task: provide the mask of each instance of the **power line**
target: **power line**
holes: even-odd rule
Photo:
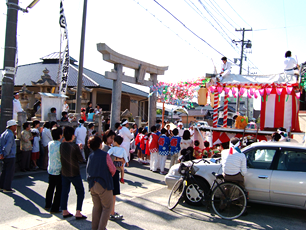
[[[138,2],[136,0],[132,0],[135,2],[147,12],[150,14],[163,25],[179,38],[183,41],[187,43],[188,45],[192,47],[196,50],[203,55],[208,58],[211,58],[209,57],[202,52],[185,39],[183,38],[177,33],[164,23],[155,15],[148,10],[148,9],[143,6]]]
[[[181,21],[176,17],[169,11],[163,6],[158,2],[156,0],[152,0],[156,3],[169,14],[176,20],[184,27],[190,32],[202,41],[204,42],[211,48],[219,54],[223,56],[224,56],[223,54],[216,49],[206,41],[194,32]]]
[[[252,27],[237,13],[236,11],[229,3],[227,0],[225,0],[227,3],[238,16],[250,27]]]
[[[191,46],[192,46],[188,41],[182,38],[179,34],[174,31],[168,26],[161,21],[157,16],[152,13],[146,8],[139,3],[138,1],[134,0],[133,1],[135,2],[140,6],[147,12],[149,13],[154,17],[168,29],[172,32],[182,40],[189,44]],[[192,31],[187,27],[179,20],[167,10],[157,2],[154,0],[154,1],[164,9],[173,17],[178,21],[187,29],[194,35],[200,39],[200,40],[204,42],[215,51],[222,56],[226,56],[224,55],[213,47],[207,42]],[[193,47],[193,48],[208,58],[210,58],[194,46]],[[238,66],[237,64],[232,61],[234,60],[228,59],[231,62],[236,66]],[[244,69],[245,71],[247,70],[245,69]]]
[[[208,1],[211,3],[211,6],[209,5],[216,13],[221,15],[222,18],[223,16],[223,18],[228,24],[234,28],[236,27],[232,25],[222,14],[213,3],[211,0]],[[217,4],[216,1],[215,4]]]
[[[202,2],[201,0],[198,0],[199,2],[202,6],[213,19],[219,26],[223,32],[227,35],[230,40],[232,40],[223,29],[219,23],[218,21],[217,23],[217,21],[206,7]]]
[[[235,24],[237,25],[235,26],[232,25],[233,28],[240,27],[232,18],[227,15],[219,5],[219,4],[214,1],[216,0],[212,0],[224,14]]]
[[[229,29],[228,28],[228,27],[223,24],[221,20],[222,20],[222,18],[234,28],[235,28],[220,12],[211,1],[211,0],[208,1],[212,4],[211,5],[207,3],[207,8],[206,9],[212,18],[218,21],[229,33],[235,37],[236,35]],[[208,10],[208,9],[209,6],[216,14],[216,15],[220,17],[220,19],[217,18],[219,17],[216,17],[213,13]],[[198,0],[201,5],[203,6],[203,3],[199,0]],[[232,40],[231,37],[230,40]],[[221,27],[220,24],[219,26]]]
[[[225,38],[224,34],[214,26],[214,24],[207,18],[206,18],[199,8],[191,1],[189,0],[193,6],[190,5],[187,1],[188,0],[184,0],[189,6],[190,7],[201,17],[209,23],[219,34],[223,37],[225,41],[227,41],[230,46],[235,49],[236,48],[232,45],[233,44],[226,39],[228,38]]]

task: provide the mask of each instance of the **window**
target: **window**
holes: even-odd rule
[[[299,150],[283,150],[281,153],[278,163],[277,169],[279,170],[294,171],[299,171],[306,172],[306,152]]]
[[[275,149],[270,149],[263,148],[259,149],[253,149],[247,152],[246,151],[247,165],[249,168],[264,169],[270,169],[274,156],[277,150]]]

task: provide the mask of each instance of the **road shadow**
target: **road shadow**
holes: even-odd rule
[[[38,216],[42,218],[48,218],[52,217],[52,214],[45,213],[41,213],[39,209],[40,208],[37,208],[36,204],[35,204],[29,200],[24,199],[24,198],[17,195],[13,193],[9,193],[11,194],[4,194],[14,199],[14,205],[19,207],[26,212],[30,214]]]
[[[192,206],[185,203],[180,202],[178,206],[174,209],[172,211],[178,215],[187,218],[200,221],[207,222],[222,224],[231,227],[250,229],[305,229],[303,226],[293,226],[295,222],[302,222],[306,223],[305,217],[306,213],[306,210],[303,210],[291,208],[260,204],[252,203],[248,203],[247,210],[248,214],[244,216],[241,216],[237,219],[231,220],[227,220],[221,219],[218,215],[214,213],[212,207],[198,206]],[[283,221],[278,221],[281,219]]]
[[[144,228],[141,228],[135,225],[131,225],[127,223],[124,222],[124,219],[120,221],[117,220],[116,223],[118,225],[124,229],[135,230],[144,230]]]
[[[45,197],[42,196],[38,193],[34,191],[31,187],[33,187],[36,185],[36,181],[42,182],[41,181],[48,183],[48,177],[37,174],[38,175],[24,177],[22,180],[22,183],[17,183],[13,181],[14,189],[18,191],[25,196],[34,203],[38,205],[43,208],[45,207]]]
[[[145,207],[144,202],[153,203],[155,204],[153,205],[160,205],[160,203],[157,203],[142,197],[139,197],[137,198],[143,201],[140,203],[135,202],[132,200],[124,200],[119,198],[121,197],[118,196],[116,197],[117,201],[122,201],[126,204],[128,204],[132,206],[141,210],[142,211],[148,212],[149,214],[153,214],[166,220],[174,220],[178,218],[173,215],[172,215],[167,212],[168,210],[165,209],[165,211],[156,210],[148,207],[150,205],[146,206]]]
[[[67,222],[72,226],[77,229],[87,230],[91,230],[92,229],[91,226],[92,222],[86,219],[87,220],[79,220],[73,219]]]
[[[133,186],[137,188],[137,187],[146,188],[148,187],[144,186],[143,187],[143,183],[129,180],[125,179],[124,181],[126,185],[127,184],[131,186]]]
[[[128,172],[128,174],[134,176],[145,180],[148,181],[155,183],[161,184],[165,185],[165,182],[161,180],[156,179],[149,177],[145,176],[130,172]]]

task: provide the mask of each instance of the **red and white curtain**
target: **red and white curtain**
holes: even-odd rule
[[[260,126],[261,131],[265,128],[276,128],[283,127],[288,130],[299,132],[300,130],[298,117],[299,107],[299,101],[293,89],[290,95],[288,95],[286,89],[282,90],[281,94],[277,96],[276,88],[273,88],[270,95],[269,94],[267,98],[267,93],[265,92],[263,96],[263,99],[261,103]]]

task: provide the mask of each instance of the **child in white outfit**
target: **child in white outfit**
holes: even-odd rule
[[[123,142],[123,138],[120,136],[115,136],[113,145],[114,145],[108,152],[108,153],[111,157],[116,168],[120,170],[121,172],[121,177],[120,182],[123,183],[124,183],[124,163],[127,163],[127,167],[128,165],[128,160],[126,152],[124,148],[120,147],[121,143]]]

